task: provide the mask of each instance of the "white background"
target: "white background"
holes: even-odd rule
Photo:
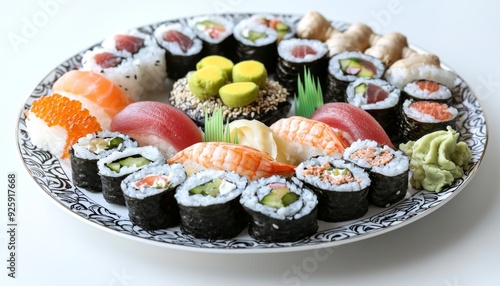
[[[406,1],[400,0],[362,1],[273,1],[248,0],[164,1],[126,1],[26,0],[22,1],[2,1],[0,9],[0,79],[2,86],[0,99],[2,154],[0,180],[0,276],[0,285],[195,285],[283,285],[432,285],[437,286],[500,285],[499,264],[500,257],[499,228],[500,209],[499,164],[497,148],[500,142],[497,124],[500,120],[500,90],[499,53],[500,1]],[[98,42],[113,31],[180,17],[217,12],[272,12],[301,14],[310,10],[318,10],[330,19],[368,23],[379,33],[397,31],[405,34],[411,43],[436,54],[466,80],[475,92],[486,114],[489,130],[488,149],[477,174],[467,187],[448,203],[429,215],[411,224],[382,235],[330,249],[268,254],[225,254],[203,253],[158,247],[125,238],[92,226],[57,206],[30,178],[18,155],[15,137],[15,128],[23,103],[46,73],[63,61],[89,46]],[[18,252],[17,279],[7,278],[7,228],[6,201],[7,175],[16,171],[18,179]],[[13,40],[14,35],[24,38],[20,43]],[[27,25],[35,25],[30,31]]]

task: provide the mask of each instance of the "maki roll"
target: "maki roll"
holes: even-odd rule
[[[400,127],[402,136],[404,140],[408,141],[410,140],[415,141],[426,134],[440,130],[446,130],[447,125],[456,130],[456,119],[458,115],[458,110],[455,108],[444,103],[423,100],[417,101],[408,99],[403,102],[401,113]]]
[[[232,238],[238,235],[247,225],[247,221],[246,214],[239,202],[240,197],[243,190],[247,185],[247,179],[233,172],[207,169],[189,176],[183,184],[179,186],[176,192],[175,197],[178,203],[180,214],[180,227],[181,231],[194,237],[211,240]]]
[[[236,42],[233,34],[234,22],[220,15],[211,15],[209,16],[204,16],[193,18],[190,22],[189,20],[190,25],[196,34],[203,42],[203,53],[205,56],[212,55],[217,55],[226,57],[232,60],[235,60],[235,54],[234,47]]]
[[[85,52],[82,58],[82,71],[90,71],[102,75],[120,87],[129,97],[135,101],[141,100],[145,94],[145,87],[139,82],[142,78],[142,72],[141,67],[131,56],[131,54],[126,51],[113,51],[105,49],[101,47],[97,47],[86,52]]]
[[[366,214],[369,206],[368,193],[371,182],[369,175],[364,169],[346,161],[330,156],[317,156],[309,159],[303,162],[296,167],[296,174],[297,178],[304,182],[306,186],[312,189],[318,197],[318,219],[329,222],[337,222],[350,220],[358,218]]]
[[[102,191],[104,199],[109,203],[125,206],[125,201],[122,189],[121,188],[121,183],[125,177],[149,165],[157,165],[165,163],[165,159],[157,147],[151,146],[143,146],[145,147],[129,148],[122,151],[116,151],[97,161],[98,169],[102,184]]]
[[[248,23],[249,22],[262,25],[274,29],[277,33],[277,41],[278,43],[283,40],[291,38],[295,36],[295,25],[290,21],[282,17],[272,15],[268,14],[256,14],[247,19]]]
[[[278,46],[278,60],[275,77],[289,92],[292,96],[296,93],[298,77],[304,78],[304,72],[305,68],[308,68],[312,75],[318,78],[323,86],[324,86],[326,78],[328,63],[327,55],[328,51],[328,47],[322,42],[318,40],[299,39],[293,38],[292,39],[282,40]]]
[[[186,180],[186,173],[182,164],[149,166],[131,174],[124,179],[121,183],[121,188],[123,192],[130,220],[135,224],[147,230],[152,230],[176,226],[178,225],[180,220],[179,211],[175,197],[175,192],[178,186]]]
[[[176,80],[184,76],[191,70],[195,70],[196,64],[201,58],[203,45],[201,41],[192,30],[192,29],[179,23],[172,24],[163,24],[154,30],[154,36],[158,44],[165,49],[165,53],[167,64],[167,76],[175,80]]]
[[[267,70],[271,71],[275,70],[277,59],[277,32],[272,28],[259,24],[255,24],[247,19],[239,22],[233,29],[233,34],[236,40],[236,56],[235,61],[238,62],[246,60],[255,60],[264,64]]]
[[[80,138],[75,144],[70,147],[69,151],[72,176],[73,183],[77,186],[85,188],[89,191],[94,192],[100,192],[102,189],[102,185],[100,177],[98,173],[97,161],[100,159],[105,157],[115,151],[122,151],[126,148],[133,148],[138,147],[138,143],[127,135],[117,132],[101,131],[92,133]]]
[[[368,196],[370,202],[375,205],[381,207],[388,207],[404,198],[408,189],[409,167],[409,158],[403,152],[395,150],[386,145],[379,145],[376,141],[370,140],[358,140],[345,150],[343,156],[344,159],[352,162],[368,171],[371,181]]]
[[[358,52],[347,51],[335,55],[329,60],[326,92],[324,95],[324,102],[341,102],[345,101],[345,96],[348,84],[354,81],[358,78],[375,79],[381,78],[385,71],[385,67],[380,59]]]
[[[403,99],[411,99],[416,101],[421,100],[434,101],[442,103],[445,103],[449,105],[453,104],[453,99],[451,90],[446,86],[442,84],[433,81],[427,80],[416,80],[405,85],[402,92]]]
[[[400,90],[386,81],[381,79],[371,79],[359,78],[349,84],[346,91],[346,101],[350,104],[361,108],[366,111],[377,120],[391,139],[391,140],[396,141],[399,136],[398,121],[397,119],[399,115]]]
[[[314,234],[318,230],[317,215],[318,198],[311,190],[304,188],[302,183],[296,177],[288,178],[275,175],[267,178],[263,178],[251,182],[248,187],[244,190],[240,201],[248,214],[249,218],[249,227],[248,232],[251,237],[259,241],[276,242],[293,242]]]
[[[127,31],[121,31],[107,37],[101,44],[104,49],[111,51],[125,52],[129,53],[134,62],[139,68],[141,72],[140,76],[137,80],[147,93],[148,91],[163,90],[166,78],[166,67],[165,50],[159,47],[156,41],[152,35],[140,32],[136,29]]]

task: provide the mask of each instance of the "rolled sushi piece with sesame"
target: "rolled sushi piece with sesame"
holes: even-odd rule
[[[122,151],[127,148],[133,148],[138,147],[137,141],[125,134],[119,132],[101,131],[87,134],[86,136],[82,137],[74,144],[69,148],[72,178],[74,185],[85,188],[91,192],[100,192],[102,189],[102,183],[98,171],[97,162],[98,160],[107,156],[115,151]]]
[[[186,173],[182,164],[162,164],[160,165],[151,165],[129,175],[121,183],[121,188],[123,192],[127,209],[130,220],[135,224],[147,230],[153,230],[177,226],[180,221],[180,217],[177,202],[174,196],[178,186],[186,180]]]
[[[415,101],[407,98],[402,105],[400,127],[403,141],[410,141],[408,140],[416,141],[421,137],[429,133],[440,130],[446,130],[447,125],[456,130],[456,120],[458,115],[458,111],[456,108],[445,103],[441,103],[434,101],[423,100]]]
[[[211,240],[232,238],[240,234],[247,225],[247,219],[246,214],[239,202],[241,194],[247,185],[247,179],[233,172],[217,170],[206,169],[191,175],[179,186],[176,192],[175,197],[178,203],[180,215],[180,227],[181,231],[194,237],[198,238]]]
[[[382,78],[386,68],[380,59],[358,52],[347,51],[335,55],[329,60],[327,80],[326,86],[327,86],[324,96],[324,102],[345,102],[345,97],[348,84],[359,78],[374,79]]]
[[[259,241],[274,242],[278,243],[283,242],[294,242],[312,235],[317,232],[318,226],[317,220],[318,202],[318,198],[310,189],[304,188],[302,183],[296,177],[288,178],[276,175],[267,178],[263,178],[251,182],[247,188],[243,191],[240,201],[249,216],[249,225],[248,232],[251,237]]]
[[[349,84],[346,91],[346,101],[350,104],[361,108],[366,111],[376,119],[383,128],[392,141],[397,142],[399,135],[399,130],[398,119],[399,115],[401,91],[396,87],[384,80],[380,79],[371,79],[359,78]]]
[[[185,76],[188,72],[196,69],[196,64],[203,56],[202,52],[203,46],[202,41],[197,37],[193,30],[189,27],[180,23],[167,23],[161,25],[155,29],[153,34],[159,46],[165,49],[165,53],[167,64],[167,76],[175,80]]]
[[[367,170],[371,180],[368,196],[370,202],[375,205],[381,207],[388,207],[401,200],[405,197],[409,184],[409,157],[399,150],[395,150],[386,145],[379,145],[376,141],[370,140],[357,140],[349,147],[344,151],[343,158]]]
[[[323,87],[325,85],[328,63],[328,48],[325,43],[317,40],[291,38],[291,39],[282,40],[278,46],[278,62],[276,68],[276,78],[289,92],[292,97],[296,93],[298,77],[300,76],[303,83],[305,68],[309,69],[311,75],[318,79]]]
[[[151,146],[142,146],[144,147],[128,148],[122,151],[115,151],[107,156],[98,160],[97,163],[102,185],[102,191],[104,199],[109,203],[125,206],[125,200],[121,186],[121,182],[129,175],[147,166],[165,164],[165,158],[157,147]]]
[[[445,103],[449,105],[453,104],[453,98],[451,90],[445,85],[429,80],[421,79],[423,80],[419,80],[413,81],[405,85],[402,90],[402,95],[403,99],[421,100],[434,101],[442,103]]]
[[[371,182],[369,175],[364,169],[352,163],[330,156],[318,156],[309,159],[299,164],[296,168],[296,174],[297,178],[304,182],[305,186],[313,190],[318,197],[318,219],[329,222],[337,222],[346,221],[359,218],[367,213],[369,206],[368,193]]]

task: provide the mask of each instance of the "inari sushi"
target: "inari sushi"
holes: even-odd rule
[[[247,221],[246,214],[239,202],[241,194],[247,185],[247,179],[233,172],[212,170],[204,170],[188,177],[184,183],[177,190],[175,196],[178,203],[180,214],[180,225],[181,231],[197,238],[201,238],[210,240],[231,238],[237,236],[247,225]]]
[[[440,130],[446,130],[447,126],[449,126],[456,130],[456,119],[458,115],[458,110],[452,106],[450,106],[445,103],[441,103],[433,101],[426,101],[422,100],[418,101],[407,99],[402,104],[400,128],[403,139],[407,141],[411,140],[414,141],[429,133]]]
[[[102,184],[98,172],[97,161],[115,151],[122,151],[126,148],[133,148],[138,147],[138,142],[124,134],[117,132],[102,131],[88,134],[86,136],[82,137],[69,148],[71,169],[73,182],[76,186],[85,188],[89,191],[94,192],[100,192],[102,189]]]
[[[405,99],[422,100],[435,101],[448,104],[449,105],[453,104],[453,99],[451,90],[446,86],[442,84],[433,81],[427,80],[416,80],[405,85],[402,90],[402,98]]]
[[[226,57],[231,60],[235,60],[235,52],[234,47],[236,42],[232,33],[234,25],[233,21],[221,15],[209,15],[205,16],[201,16],[193,18],[189,22],[190,26],[203,43],[203,53],[205,56],[212,55],[217,55]]]
[[[324,86],[326,78],[328,63],[327,55],[328,51],[328,47],[322,42],[318,40],[299,39],[291,38],[292,39],[282,40],[278,46],[278,62],[276,68],[276,78],[289,92],[292,97],[295,94],[297,89],[297,83],[298,77],[304,78],[304,72],[305,68],[308,68],[312,75],[319,79],[320,83]]]
[[[274,71],[277,63],[277,33],[274,29],[261,24],[257,24],[246,19],[241,21],[237,24],[235,26],[233,30],[233,34],[236,40],[236,57],[235,61],[238,62],[246,60],[255,60],[264,64],[267,70]]]
[[[346,91],[346,102],[353,105],[361,108],[366,111],[376,119],[393,141],[397,141],[399,134],[398,122],[400,102],[400,90],[386,81],[381,79],[371,79],[359,78],[349,84]]]
[[[375,205],[381,207],[388,207],[401,200],[405,197],[408,188],[409,170],[409,158],[403,152],[395,150],[386,145],[380,145],[376,142],[372,140],[358,140],[345,150],[343,156],[345,160],[350,161],[367,170],[370,176],[371,182],[368,197],[370,202]]]
[[[333,56],[329,61],[326,92],[324,95],[324,102],[341,102],[345,101],[345,95],[348,84],[354,81],[358,78],[374,79],[381,78],[385,71],[385,66],[380,59],[358,52],[354,52],[346,51]]]
[[[99,159],[97,162],[100,178],[101,176],[103,198],[109,203],[125,206],[125,201],[122,189],[121,188],[121,183],[125,177],[147,166],[154,165],[159,165],[165,163],[165,159],[157,147],[151,146],[143,146],[145,147],[129,148],[122,151],[116,151],[103,158]]]
[[[196,69],[196,64],[202,57],[203,43],[196,35],[191,28],[180,23],[174,23],[170,24],[163,24],[154,30],[154,36],[160,47],[164,48],[167,64],[167,76],[172,79],[176,80],[186,75],[190,71]]]
[[[186,174],[184,168],[181,164],[175,164],[171,165],[163,164],[162,165],[150,166],[144,168],[127,176],[121,183],[121,188],[123,192],[130,220],[135,224],[147,230],[152,230],[176,226],[178,225],[180,220],[179,211],[175,197],[175,192],[178,186],[186,180]]]
[[[318,230],[317,215],[318,198],[311,190],[304,188],[302,183],[296,178],[287,178],[280,176],[273,176],[268,178],[264,178],[251,182],[248,187],[244,190],[240,201],[248,214],[249,218],[249,227],[248,232],[251,237],[259,241],[276,242],[293,242],[314,234]]]
[[[329,222],[337,222],[350,220],[359,218],[366,214],[369,206],[368,193],[371,182],[369,175],[364,169],[346,161],[329,156],[318,156],[305,161],[300,164],[296,167],[296,174],[297,178],[304,182],[306,187],[308,187],[315,192],[318,197],[318,219]]]

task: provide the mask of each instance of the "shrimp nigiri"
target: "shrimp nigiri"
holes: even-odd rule
[[[323,150],[327,155],[331,155],[335,153],[342,153],[346,147],[350,146],[350,141],[345,134],[338,132],[325,123],[299,116],[292,116],[287,118],[283,118],[272,124],[270,127],[276,134],[282,137],[286,140],[309,146],[317,147]]]
[[[52,87],[52,91],[67,97],[71,99],[80,101],[84,107],[89,110],[91,114],[95,116],[103,129],[109,129],[112,118],[120,111],[133,101],[130,97],[121,90],[119,86],[99,74],[87,71],[73,70],[66,73],[54,82]]]
[[[176,163],[183,163],[188,173],[192,173],[202,169],[215,169],[220,170],[233,171],[252,180],[275,175],[279,175],[288,176],[293,174],[295,166],[275,161],[270,155],[248,146],[228,143],[216,142],[201,142],[192,145],[179,152],[167,161],[169,164]]]

